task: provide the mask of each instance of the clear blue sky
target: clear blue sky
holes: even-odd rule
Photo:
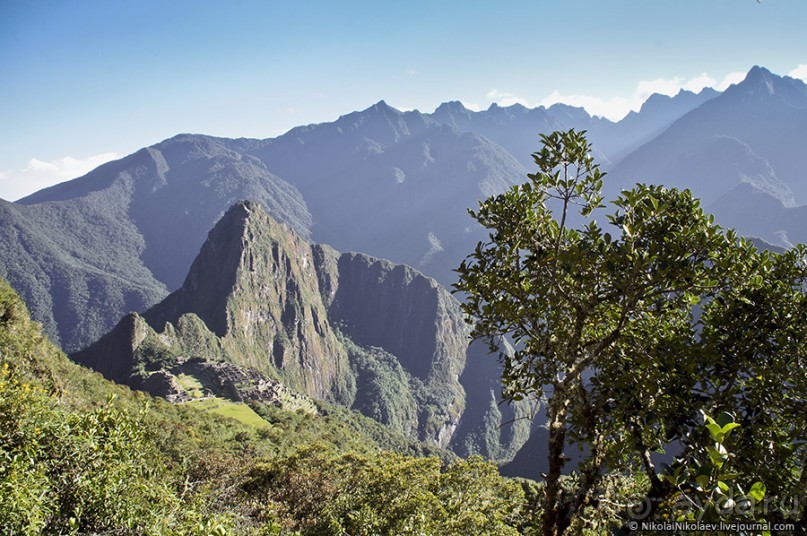
[[[383,99],[397,108],[431,111],[441,102],[456,99],[485,109],[494,101],[504,104],[520,101],[533,106],[558,100],[587,105],[592,112],[614,116],[638,105],[648,90],[676,91],[678,87],[720,86],[758,63],[779,74],[807,72],[807,40],[807,0],[595,0],[541,0],[502,2],[225,1],[139,0],[1,0],[0,5],[0,197],[14,199],[47,183],[72,177],[71,172],[116,155],[120,156],[183,131],[235,137],[272,137],[300,124],[328,121]]]

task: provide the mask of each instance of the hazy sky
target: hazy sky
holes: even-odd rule
[[[473,108],[487,108],[492,102],[536,106],[561,101],[584,106],[593,113],[616,119],[639,106],[652,91],[673,94],[683,87],[697,90],[707,85],[723,89],[757,63],[778,74],[807,78],[807,0],[595,0],[544,0],[489,2],[278,1],[84,0],[0,0],[0,197],[12,200],[52,183],[79,176],[96,165],[184,131],[232,137],[273,137],[296,125],[328,121],[383,99],[394,107],[430,112],[443,101],[460,100]]]

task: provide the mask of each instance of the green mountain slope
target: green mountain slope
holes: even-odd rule
[[[410,268],[358,254],[340,254],[326,246],[311,246],[292,231],[272,220],[257,203],[239,203],[229,210],[210,233],[181,288],[145,313],[128,315],[107,336],[72,357],[115,380],[163,396],[186,397],[177,377],[184,374],[200,378],[226,366],[230,375],[240,375],[248,386],[225,393],[231,398],[260,399],[255,386],[282,383],[309,396],[357,409],[402,433],[447,447],[464,408],[465,394],[457,378],[464,368],[469,335],[457,301],[440,285]],[[295,395],[283,386],[274,387],[275,397],[289,402]],[[219,388],[207,381],[218,394],[225,394],[223,379]]]
[[[78,341],[90,342],[103,334],[107,316],[120,311],[141,310],[153,304],[166,294],[166,289],[139,261],[138,256],[145,244],[125,215],[125,208],[110,202],[102,196],[92,196],[70,204],[48,203],[32,206],[17,205],[0,200],[0,248],[3,252],[0,273],[20,292],[36,318],[41,321],[48,335],[70,348]]]

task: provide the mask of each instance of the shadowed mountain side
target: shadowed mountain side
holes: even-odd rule
[[[473,342],[468,350],[466,367],[460,378],[460,382],[469,394],[466,406],[450,448],[454,452],[461,456],[480,454],[494,460],[511,460],[522,447],[530,436],[534,416],[538,413],[538,403],[531,400],[525,400],[508,404],[501,401],[501,367],[495,358],[489,354],[486,345],[480,342]]]
[[[710,212],[714,213],[718,222],[724,226],[734,228],[741,234],[758,237],[767,242],[781,248],[788,248],[798,243],[807,243],[807,206],[785,206],[779,199],[749,183],[742,183],[707,207]]]
[[[546,428],[541,426],[536,426],[529,438],[517,455],[509,462],[501,466],[500,472],[503,476],[527,478],[533,479],[539,481],[543,480],[543,475],[546,474],[549,468],[548,463],[548,432]]]
[[[619,186],[626,187],[630,181],[664,185],[681,189],[690,189],[707,205],[714,202],[741,183],[747,183],[756,189],[766,192],[788,206],[792,206],[795,202],[794,194],[790,187],[779,179],[768,162],[754,153],[748,145],[736,139],[722,136],[714,136],[688,154],[665,164],[657,163],[651,166],[641,175],[633,175],[633,179],[627,179],[625,170],[618,165],[607,178],[612,180],[609,190],[613,196]]]
[[[608,155],[610,161],[617,162],[664,131],[668,127],[677,120],[706,102],[721,94],[712,88],[706,88],[697,94],[690,91],[682,90],[674,96],[655,94],[651,95],[643,104],[638,112],[631,111],[621,120],[612,124],[603,122],[592,129],[591,133],[593,144]]]

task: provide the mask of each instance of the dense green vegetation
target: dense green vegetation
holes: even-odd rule
[[[120,316],[130,311],[146,309],[167,295],[166,287],[154,277],[138,258],[144,247],[143,240],[127,217],[122,188],[112,188],[104,195],[63,204],[55,203],[27,206],[0,201],[0,276],[8,280],[20,293],[28,305],[32,315],[42,323],[46,333],[68,351],[74,351],[94,341],[106,332]]]
[[[219,400],[209,399],[213,409],[199,406],[200,402],[172,405],[111,383],[67,360],[42,334],[8,284],[0,283],[0,528],[14,534],[113,532],[157,534],[515,534],[529,530],[535,488],[499,477],[495,466],[476,458],[465,461],[393,433],[375,421],[342,408],[320,405],[317,414],[256,405],[252,409],[264,418],[257,423],[243,418],[243,412],[228,405],[236,420],[217,413]],[[413,457],[399,452],[413,452],[423,457]]]
[[[539,171],[529,175],[529,182],[482,202],[472,216],[491,232],[461,266],[458,288],[468,296],[464,309],[474,321],[474,335],[498,350],[504,337],[514,340],[515,352],[502,352],[505,395],[513,401],[529,396],[547,397],[548,464],[543,501],[543,534],[554,535],[578,529],[589,505],[602,499],[607,474],[642,475],[646,488],[640,493],[641,519],[760,519],[804,523],[807,447],[807,248],[799,246],[780,254],[757,250],[750,242],[715,225],[690,192],[643,185],[621,192],[609,217],[615,237],[592,221],[575,228],[570,222],[576,208],[580,221],[602,207],[602,177],[584,135],[573,130],[542,136],[544,146],[533,155]],[[585,447],[577,478],[567,490],[561,482],[570,442]],[[652,455],[677,442],[675,461],[665,470],[655,467]],[[624,511],[623,520],[639,514]]]

